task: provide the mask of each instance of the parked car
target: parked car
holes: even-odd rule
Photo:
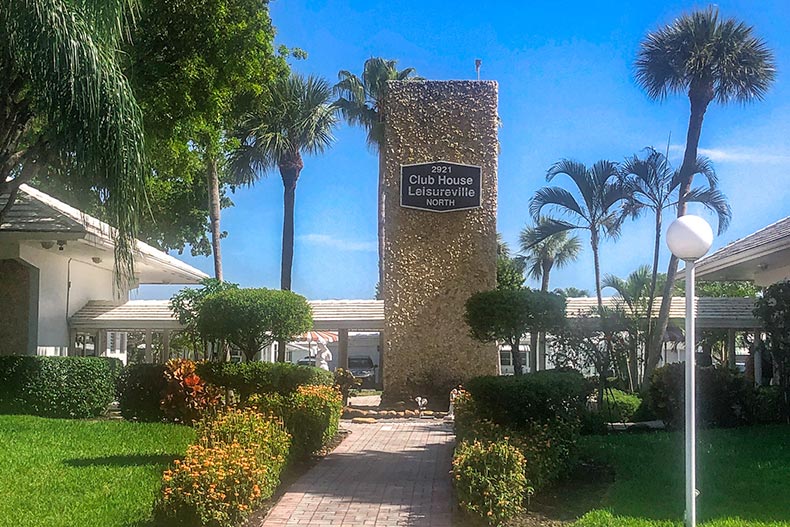
[[[316,367],[316,358],[314,357],[306,357],[297,361],[297,364],[303,366],[311,366]]]
[[[362,381],[361,388],[375,388],[376,382],[376,373],[375,371],[377,367],[373,362],[370,356],[356,357],[348,357],[348,368],[354,377]]]

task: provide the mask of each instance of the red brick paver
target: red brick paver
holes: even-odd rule
[[[318,527],[353,526],[378,526],[451,527],[453,510],[449,473],[454,439],[450,423],[430,420],[389,420],[371,424],[344,423],[352,432],[333,452],[294,483],[267,516],[261,527],[276,527],[299,525]]]

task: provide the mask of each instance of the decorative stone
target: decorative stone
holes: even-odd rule
[[[352,419],[353,424],[354,423],[367,424],[374,424],[378,421],[376,419],[368,417],[356,417]]]
[[[419,395],[434,401],[443,400],[452,387],[475,376],[496,373],[497,352],[495,344],[481,344],[470,337],[464,318],[466,300],[474,293],[496,288],[496,227],[498,130],[497,101],[497,83],[488,81],[390,81],[384,102],[385,140],[383,147],[384,237],[382,290],[385,308],[384,356],[384,400],[410,400]],[[455,163],[480,168],[480,207],[466,210],[454,210],[440,213],[401,207],[401,166],[426,163],[440,167]]]

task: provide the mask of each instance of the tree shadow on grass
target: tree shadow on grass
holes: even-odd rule
[[[132,455],[116,455],[88,458],[83,458],[69,459],[64,461],[65,464],[74,467],[84,467],[107,466],[123,467],[157,465],[165,466],[173,463],[179,456],[168,454],[136,454]]]

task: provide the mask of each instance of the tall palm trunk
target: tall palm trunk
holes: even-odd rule
[[[536,334],[537,338],[535,343],[537,347],[537,359],[538,369],[542,371],[546,369],[546,332],[540,332]],[[546,293],[549,289],[549,285],[550,273],[554,262],[547,262],[549,261],[543,263],[542,267],[541,282],[541,292]]]
[[[209,204],[209,214],[213,261],[214,261],[215,279],[223,281],[223,273],[220,243],[221,237],[220,214],[220,197],[219,186],[218,163],[216,155],[212,153],[207,153],[207,181]]]
[[[598,309],[599,309],[599,314],[602,310],[602,293],[600,271],[600,267],[598,245],[599,247],[598,238],[598,234],[596,230],[592,229],[591,232],[591,244],[594,260],[595,283]]]
[[[647,326],[644,341],[644,349],[645,353],[644,360],[644,364],[648,363],[651,355],[652,337],[655,329],[652,318],[653,314],[653,307],[656,295],[658,268],[660,252],[660,246],[661,232],[663,219],[662,215],[662,211],[659,207],[656,211],[654,239],[654,249],[650,287],[646,315]],[[646,378],[640,377],[637,383],[641,386]]]
[[[297,183],[303,164],[300,154],[296,153],[292,158],[282,161],[279,166],[284,188],[284,205],[281,268],[281,290],[291,290],[294,246],[294,222],[295,192]],[[285,362],[287,341],[279,339],[277,353],[277,362]]]
[[[520,352],[520,338],[516,337],[515,339],[511,340],[511,358],[514,370],[514,375],[518,376],[523,374],[523,366],[521,361]]]
[[[283,161],[279,166],[284,188],[284,207],[282,249],[281,274],[281,290],[291,290],[294,243],[294,221],[295,191],[300,172],[303,167],[301,156],[298,153],[290,159]]]
[[[707,107],[713,96],[712,86],[698,90],[692,89],[689,94],[690,102],[690,114],[684,158],[680,171],[681,185],[679,191],[677,217],[685,216],[687,209],[686,196],[691,188],[695,163],[697,158],[699,141],[704,117]],[[657,364],[660,357],[664,334],[668,324],[672,296],[678,265],[678,259],[672,254],[669,264],[658,319],[655,326],[650,349],[650,354],[645,369],[644,376],[648,381]],[[647,386],[647,382],[642,386]]]

